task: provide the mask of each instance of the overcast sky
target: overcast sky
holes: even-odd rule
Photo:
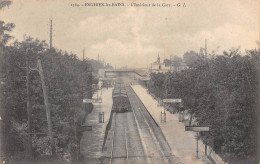
[[[185,3],[186,8],[140,7],[71,7],[70,4],[76,2],[83,4],[88,1],[95,2],[92,0],[86,0],[82,1],[68,0],[64,1],[58,0],[54,1],[48,0],[15,0],[11,6],[1,11],[0,18],[6,22],[14,22],[16,26],[12,33],[19,41],[23,39],[24,34],[47,41],[49,44],[49,21],[52,16],[53,20],[53,26],[54,30],[53,43],[54,47],[78,54],[78,58],[82,59],[82,49],[85,48],[85,55],[90,58],[97,59],[98,54],[112,65],[134,67],[146,67],[155,61],[159,52],[162,59],[167,58],[171,55],[181,56],[187,51],[193,50],[198,51],[204,44],[205,39],[208,39],[208,48],[210,52],[220,46],[219,53],[230,48],[240,46],[242,51],[245,49],[253,49],[257,47],[256,40],[259,40],[259,0],[253,0],[173,0],[163,1],[173,4],[178,2]],[[135,0],[131,1],[124,1],[126,5],[132,2],[138,3],[142,1]],[[108,0],[99,0],[99,2],[113,2]],[[147,0],[146,3],[152,3],[152,0]]]

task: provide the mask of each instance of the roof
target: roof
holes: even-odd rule
[[[155,62],[151,65],[164,65],[166,64],[162,63]]]
[[[117,94],[112,96],[114,97],[112,98],[122,97],[127,98],[127,95],[123,94],[119,95],[121,94]]]

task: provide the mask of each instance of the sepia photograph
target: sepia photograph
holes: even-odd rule
[[[260,164],[260,0],[57,0],[0,0],[0,164]]]

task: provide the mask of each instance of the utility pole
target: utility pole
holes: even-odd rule
[[[198,133],[200,132],[197,132],[197,137],[196,135],[197,141],[196,142],[197,146],[196,151],[196,159],[199,159],[198,152],[198,146],[199,134]]]
[[[260,50],[260,41],[256,41],[256,42],[258,46],[258,50]]]
[[[168,75],[169,75],[167,72],[166,78],[166,82],[165,87],[166,85],[165,92],[165,97],[167,100],[168,96]],[[167,106],[168,105],[164,105],[164,113],[163,111],[164,118],[164,122],[166,122],[166,113],[165,109]]]
[[[207,39],[205,39],[205,56],[207,56]]]
[[[83,62],[85,57],[84,54],[84,47],[83,49]]]
[[[256,43],[258,46],[258,50],[260,50],[260,32],[259,34],[259,40],[256,41]]]
[[[99,89],[97,84],[97,100],[99,98],[98,95],[98,91]]]
[[[75,128],[74,132],[76,145],[76,160],[78,163],[79,155],[79,149],[80,151],[79,147],[80,149],[77,135],[77,129],[75,121],[76,119],[76,109],[74,109],[74,120],[73,118],[74,124],[74,130]]]
[[[52,49],[52,19],[51,17],[50,24],[50,49]]]
[[[46,114],[48,126],[48,134],[50,138],[51,146],[52,155],[54,156],[55,154],[55,148],[53,136],[52,130],[52,126],[50,110],[49,106],[48,99],[47,91],[45,83],[43,71],[41,63],[41,61],[39,58],[37,62],[38,71],[40,75],[42,86],[42,88],[44,96],[44,102],[46,110]]]
[[[28,53],[27,51],[26,64],[26,82],[27,98],[27,110],[28,126],[28,141],[27,154],[29,159],[33,158],[32,157],[32,145],[31,130],[31,116],[30,101],[30,95],[29,88],[30,84],[29,79],[29,70],[30,72],[29,63]]]

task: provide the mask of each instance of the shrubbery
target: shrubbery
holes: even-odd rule
[[[260,55],[259,51],[253,50],[247,51],[247,55],[242,56],[238,50],[231,50],[233,51],[223,53],[223,55],[208,55],[208,56],[196,54],[194,52],[185,54],[184,59],[189,68],[178,72],[163,74],[151,74],[151,79],[148,83],[148,90],[162,99],[166,97],[166,92],[165,87],[167,78],[167,98],[181,98],[184,103],[184,107],[191,115],[197,119],[199,125],[210,126],[211,131],[209,137],[210,144],[216,152],[222,155],[225,160],[234,163],[256,163],[259,159],[257,152],[257,146],[259,138],[257,134],[258,123],[259,97]]]
[[[93,76],[93,70],[97,70],[96,66],[100,67],[104,67],[102,64],[93,60],[80,61],[75,54],[65,52],[53,48],[49,49],[47,44],[43,41],[27,37],[21,42],[15,41],[12,45],[8,46],[6,44],[11,37],[8,33],[15,26],[12,24],[6,24],[1,21],[0,24],[1,30],[0,37],[6,39],[0,44],[1,56],[0,70],[1,80],[1,108],[0,112],[3,122],[3,130],[4,136],[0,138],[5,143],[4,148],[5,153],[14,160],[20,160],[25,157],[26,148],[28,144],[28,128],[26,104],[27,99],[26,90],[26,60],[28,59],[31,68],[36,68],[37,58],[41,59],[48,95],[51,111],[51,115],[57,158],[64,160],[75,160],[75,147],[79,142],[82,134],[80,130],[81,125],[84,121],[87,114],[92,111],[92,104],[82,104],[82,98],[91,98],[93,93],[92,84],[98,82]],[[50,142],[47,133],[47,124],[45,108],[43,101],[42,85],[37,71],[32,70],[30,73],[30,105],[32,113],[31,128],[33,133],[44,133],[41,135],[32,135],[33,154],[36,161],[51,154],[50,147]]]

